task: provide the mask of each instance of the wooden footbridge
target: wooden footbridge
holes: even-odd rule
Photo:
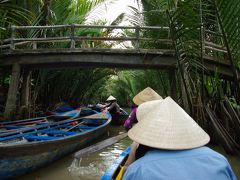
[[[169,27],[153,27],[145,26],[141,27],[137,26],[133,27],[120,26],[78,25],[58,25],[54,26],[11,26],[11,38],[1,41],[1,47],[0,68],[12,68],[12,74],[7,101],[5,115],[8,117],[11,112],[15,110],[19,80],[21,69],[24,69],[23,81],[26,93],[25,97],[28,98],[27,94],[29,77],[28,72],[33,68],[42,68],[77,67],[104,67],[127,68],[147,68],[168,69],[173,72],[176,69],[177,59],[175,55],[175,50],[170,34]],[[224,46],[210,42],[204,40],[203,59],[203,64],[206,73],[211,74],[217,70],[220,75],[224,78],[233,79],[233,67],[226,57],[224,60],[215,55],[221,53],[227,57],[227,51]],[[156,38],[152,38],[151,34],[157,34]]]

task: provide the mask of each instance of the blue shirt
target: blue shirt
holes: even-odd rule
[[[153,150],[148,152],[141,158],[136,161],[130,165],[124,175],[123,180],[237,180],[237,179],[230,166],[226,158],[220,154],[214,151],[207,147],[194,148],[196,149],[186,150],[171,151],[161,150]]]

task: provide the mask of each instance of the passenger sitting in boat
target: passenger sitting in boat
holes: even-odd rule
[[[153,179],[191,180],[236,180],[236,177],[226,158],[222,155],[205,146],[209,142],[210,138],[208,134],[174,101],[169,96],[166,99],[147,102],[140,105],[137,112],[137,117],[139,121],[135,126],[128,131],[128,135],[131,139],[139,144],[134,157],[138,161],[134,161],[128,168],[123,177],[123,180],[131,180],[136,179],[138,180]]]
[[[131,112],[129,116],[124,122],[124,126],[126,130],[130,130],[128,129],[132,128],[133,124],[138,122],[136,116],[137,107],[141,104],[145,102],[155,100],[161,99],[163,98],[152,89],[153,88],[147,87],[136,95],[133,99],[134,105]]]
[[[120,107],[117,102],[117,99],[111,95],[107,98],[106,103],[107,101],[107,105],[103,106],[105,107],[105,110],[109,111],[112,117],[112,124],[117,125],[119,125],[120,121],[119,123],[120,119],[119,120],[120,115]]]

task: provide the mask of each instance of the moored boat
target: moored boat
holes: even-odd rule
[[[5,121],[0,123],[0,133],[1,133],[14,130],[15,129],[24,128],[27,126],[32,126],[39,125],[45,123],[56,122],[62,120],[68,119],[72,119],[76,118],[80,116],[81,110],[79,107],[78,109],[62,113],[57,114],[44,117],[40,117],[27,119],[11,121]],[[94,114],[93,112],[92,114]]]
[[[127,119],[129,115],[127,111],[126,111],[122,108],[120,108],[120,118],[119,116],[120,125],[123,125],[125,120]]]
[[[117,119],[116,117],[117,120],[114,119],[114,116],[112,122],[114,125],[123,125],[125,120],[127,119],[129,115],[127,111],[122,108],[120,108],[120,113],[118,117]],[[89,108],[98,112],[100,112],[104,109],[101,109],[99,106],[95,105],[88,105],[88,109]]]
[[[121,173],[121,166],[123,166],[126,161],[131,150],[131,147],[130,146],[124,150],[116,160],[114,160],[114,161],[111,165],[105,172],[102,176],[101,179],[102,180],[113,180],[117,179],[117,178],[120,174],[118,173]]]
[[[1,179],[5,179],[15,177],[26,173],[31,171],[60,158],[65,155],[81,148],[91,141],[99,137],[105,133],[111,121],[111,115],[108,113],[98,113],[96,114],[71,120],[66,120],[58,122],[41,125],[34,127],[25,128],[24,130],[17,130],[13,132],[0,134],[0,175]]]

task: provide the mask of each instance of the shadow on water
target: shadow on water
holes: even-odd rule
[[[16,180],[98,180],[104,172],[121,153],[126,147],[130,145],[132,141],[128,138],[126,138],[113,145],[103,149],[88,156],[82,158],[78,160],[73,158],[73,154],[65,157],[57,161],[35,171],[29,174],[20,177]],[[211,148],[219,152],[229,159],[227,160],[229,161],[239,180],[240,178],[240,158],[236,156],[226,155],[221,147],[211,146]],[[112,126],[109,132],[109,136],[113,136],[125,130],[121,127]],[[106,136],[99,139],[98,142],[108,137]]]

